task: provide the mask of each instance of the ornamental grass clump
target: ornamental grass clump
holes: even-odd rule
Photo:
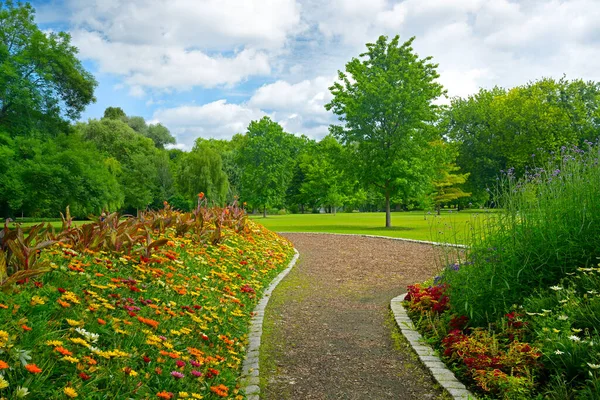
[[[496,198],[497,205],[504,211],[497,214],[488,226],[481,226],[479,231],[472,234],[470,251],[467,256],[469,264],[457,271],[448,270],[443,274],[442,282],[448,284],[448,294],[452,309],[455,313],[469,315],[471,326],[485,326],[510,311],[512,305],[519,304],[536,289],[550,286],[578,268],[593,266],[600,253],[600,153],[599,145],[587,142],[585,151],[575,146],[567,150],[564,146],[554,161],[541,168],[530,169],[523,178],[517,179],[511,169],[503,175]]]

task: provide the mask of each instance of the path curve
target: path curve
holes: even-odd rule
[[[442,399],[446,396],[435,383],[398,332],[389,311],[390,300],[404,291],[407,285],[430,278],[439,270],[435,265],[433,246],[415,243],[357,236],[285,233],[300,253],[300,261],[273,293],[265,314],[260,360],[261,376],[261,399]]]

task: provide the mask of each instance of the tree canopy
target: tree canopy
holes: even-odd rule
[[[16,5],[10,0],[0,4],[0,125],[14,134],[18,133],[23,134],[32,130],[57,132],[66,127],[64,119],[73,120],[78,118],[86,106],[95,100],[93,93],[97,84],[92,74],[86,71],[77,57],[77,49],[71,45],[69,33],[61,32],[44,33],[34,24],[34,10],[29,3]]]
[[[391,227],[390,198],[401,192],[407,192],[425,178],[423,152],[433,130],[426,125],[436,121],[438,107],[432,102],[444,93],[442,86],[436,81],[439,76],[436,71],[437,65],[430,62],[432,57],[420,59],[412,47],[413,38],[400,45],[398,35],[389,41],[386,36],[380,36],[376,43],[367,43],[367,51],[346,64],[346,72],[338,71],[339,80],[330,88],[333,98],[325,107],[335,113],[342,124],[331,126],[331,132],[350,149],[362,182],[375,187],[385,196],[386,210],[386,227]]]

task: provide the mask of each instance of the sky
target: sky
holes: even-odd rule
[[[365,44],[376,41],[380,35],[399,36],[402,42],[416,36],[413,46],[420,57],[431,56],[438,65],[439,79],[450,97],[466,97],[482,88],[512,87],[545,77],[600,81],[600,1],[596,0],[193,0],[33,0],[37,22],[42,30],[68,31],[86,69],[94,74],[99,84],[95,93],[97,100],[82,114],[82,120],[101,117],[106,106],[120,107],[129,115],[138,115],[153,123],[161,122],[176,136],[178,149],[190,150],[197,137],[227,139],[237,133],[244,133],[250,121],[267,116],[280,123],[286,131],[319,139],[327,134],[329,125],[336,122],[336,117],[323,108],[332,97],[328,89],[348,61],[365,51]]]

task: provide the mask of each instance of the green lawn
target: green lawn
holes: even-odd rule
[[[392,212],[392,228],[385,228],[385,213],[340,213],[336,215],[326,214],[303,214],[275,215],[264,218],[260,216],[251,216],[252,219],[270,229],[279,232],[320,232],[375,235],[434,241],[438,242],[465,243],[471,229],[475,226],[485,222],[492,214],[488,212],[474,211],[444,212],[439,216],[418,211],[413,212]]]

